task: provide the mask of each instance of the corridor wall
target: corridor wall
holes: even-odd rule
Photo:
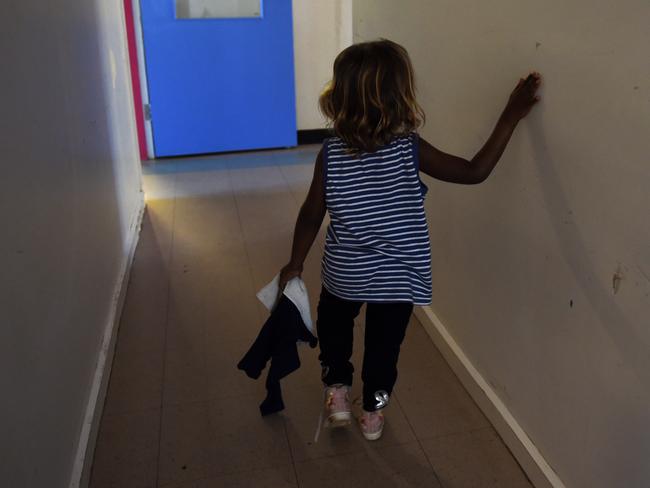
[[[643,487],[650,486],[650,256],[650,64],[648,60],[650,4],[643,0],[602,1],[458,0],[354,0],[354,41],[386,37],[403,44],[410,51],[418,78],[420,99],[428,118],[421,135],[445,151],[471,158],[485,141],[518,78],[534,68],[543,74],[542,101],[519,127],[493,175],[480,186],[459,186],[428,180],[427,208],[433,252],[433,302],[428,317],[435,317],[500,402],[551,468],[547,482],[576,488]]]
[[[318,98],[326,83],[331,79],[333,62],[337,54],[352,43],[352,0],[329,0],[325,2],[312,0],[292,0],[293,13],[294,49],[296,89],[297,130],[309,130],[325,128],[326,122],[318,108]]]
[[[13,488],[59,488],[79,485],[87,442],[92,442],[91,427],[99,383],[129,257],[136,241],[143,200],[140,188],[140,169],[128,71],[122,0],[7,0],[0,18],[0,57],[5,68],[0,81],[0,143],[3,165],[0,180],[0,221],[3,227],[0,242],[0,447],[0,485]]]

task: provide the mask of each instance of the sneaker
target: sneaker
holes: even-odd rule
[[[364,436],[368,440],[378,440],[382,435],[384,424],[384,415],[380,410],[371,412],[363,411],[362,415],[359,418],[359,425]]]
[[[327,416],[327,420],[330,427],[336,427],[350,425],[352,416],[349,398],[349,386],[345,385],[337,384],[325,388],[325,407]]]

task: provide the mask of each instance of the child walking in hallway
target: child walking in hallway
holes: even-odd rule
[[[333,79],[320,99],[321,110],[331,121],[335,136],[325,141],[317,156],[311,187],[297,219],[290,261],[280,272],[280,290],[293,277],[300,276],[304,262],[327,212],[330,217],[321,272],[322,283],[317,320],[323,383],[325,388],[327,421],[333,426],[348,425],[352,419],[349,395],[354,369],[351,361],[354,320],[363,304],[367,304],[362,376],[363,386],[363,410],[358,425],[367,440],[380,439],[384,424],[382,410],[388,403],[397,378],[397,365],[400,348],[414,305],[428,305],[431,301],[431,255],[424,200],[427,189],[418,176],[420,171],[442,181],[463,184],[478,184],[487,178],[500,158],[517,124],[540,98],[536,94],[541,78],[535,71],[516,85],[491,135],[475,157],[470,160],[444,153],[421,138],[415,130],[423,123],[424,113],[416,101],[413,70],[406,50],[390,40],[380,40],[353,45],[341,52],[334,62]]]

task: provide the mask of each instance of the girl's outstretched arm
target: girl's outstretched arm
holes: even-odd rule
[[[307,196],[300,210],[295,227],[290,262],[281,269],[279,287],[281,292],[289,280],[301,274],[303,269],[303,264],[319,230],[326,212],[325,193],[323,173],[323,157],[321,149],[316,158],[313,179]]]
[[[486,180],[499,160],[519,120],[527,115],[534,104],[538,102],[540,98],[536,94],[541,82],[541,75],[534,71],[525,79],[520,79],[488,140],[471,161],[442,152],[421,138],[419,148],[420,170],[430,176],[444,181],[463,184],[477,184]]]

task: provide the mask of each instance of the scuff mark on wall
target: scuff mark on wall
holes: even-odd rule
[[[617,294],[620,288],[621,281],[624,279],[624,275],[620,264],[619,264],[612,278],[612,286],[614,294]]]

